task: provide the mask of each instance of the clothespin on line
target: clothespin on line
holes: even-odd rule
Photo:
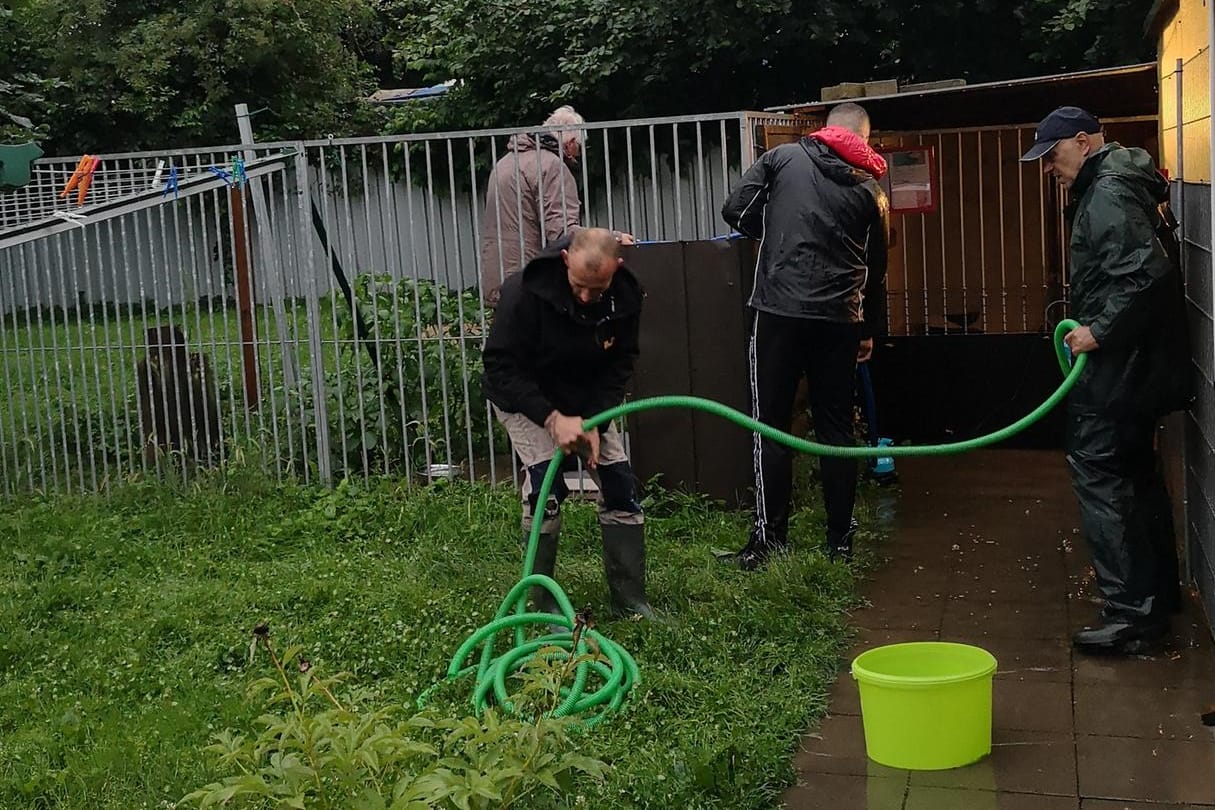
[[[213,166],[207,167],[207,171],[213,174],[224,181],[229,187],[234,186],[239,186],[247,184],[248,178],[245,170],[244,161],[239,157],[234,157],[232,162],[230,171],[224,168],[217,166]]]
[[[232,175],[227,171],[219,167],[211,166],[206,170],[225,182],[228,186],[232,186]]]
[[[78,189],[76,205],[82,206],[91,185],[93,177],[101,162],[100,157],[89,155],[84,155],[79,162],[75,170],[59,196],[66,199],[73,189]]]
[[[162,198],[167,196],[172,191],[176,200],[179,196],[179,178],[178,171],[176,166],[170,165],[168,178],[165,184],[165,188],[162,194]]]

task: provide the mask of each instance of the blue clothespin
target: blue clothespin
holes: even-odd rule
[[[162,198],[168,195],[171,190],[176,200],[179,195],[179,178],[176,166],[171,166],[164,190],[162,194]]]
[[[232,175],[227,171],[219,167],[211,166],[207,170],[215,175],[222,180],[230,187],[233,183]]]
[[[235,182],[242,186],[248,182],[248,179],[245,170],[245,165],[242,158],[236,157],[233,161],[233,169],[232,174]]]

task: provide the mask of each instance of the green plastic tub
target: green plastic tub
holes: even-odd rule
[[[866,651],[853,660],[852,675],[858,683],[867,754],[870,759],[888,767],[917,770],[942,770],[964,766],[979,761],[991,753],[992,683],[998,662],[988,651],[970,645],[942,642],[912,642],[885,646]]]

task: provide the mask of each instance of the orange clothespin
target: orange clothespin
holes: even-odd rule
[[[94,156],[86,175],[82,180],[80,184],[77,200],[77,206],[83,205],[86,196],[89,190],[95,174],[101,163],[100,158]]]
[[[79,162],[73,174],[60,194],[60,198],[66,198],[71,191],[77,186],[85,174],[92,161],[92,156],[88,155],[84,155]]]
[[[65,199],[73,189],[78,189],[77,200],[77,206],[82,205],[92,182],[93,176],[101,162],[99,158],[89,155],[84,155],[81,159],[73,174],[59,196]]]

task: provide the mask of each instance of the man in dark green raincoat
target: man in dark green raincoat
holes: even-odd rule
[[[1157,421],[1166,413],[1185,407],[1189,399],[1188,350],[1182,280],[1168,248],[1173,237],[1159,209],[1168,196],[1168,184],[1144,150],[1106,142],[1098,119],[1078,107],[1061,107],[1040,122],[1033,146],[1021,160],[1041,160],[1044,171],[1069,192],[1071,316],[1082,325],[1065,337],[1072,354],[1088,353],[1088,366],[1069,396],[1066,453],[1084,532],[1091,546],[1098,587],[1104,600],[1099,623],[1075,634],[1072,646],[1083,653],[1147,654],[1160,647],[1168,631],[1169,617],[1182,604],[1171,506],[1154,444]]]

